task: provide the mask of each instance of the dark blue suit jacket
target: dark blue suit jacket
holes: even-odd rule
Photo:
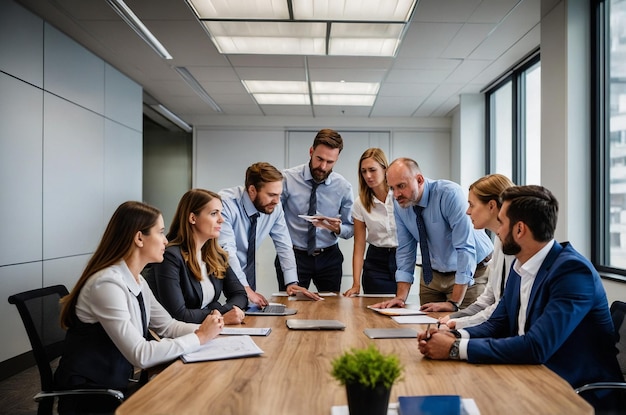
[[[606,294],[598,274],[591,263],[567,243],[555,243],[540,268],[531,291],[527,313],[524,335],[518,336],[518,313],[520,306],[520,276],[511,269],[503,297],[489,320],[477,326],[464,329],[471,335],[468,347],[468,361],[476,363],[544,364],[575,387],[597,381],[623,381],[616,357],[616,337],[607,302]]]
[[[145,277],[155,296],[168,312],[177,320],[194,323],[201,323],[215,308],[223,314],[231,310],[235,304],[244,311],[247,306],[248,300],[244,287],[229,266],[223,279],[219,279],[212,274],[208,276],[215,289],[215,295],[211,302],[204,308],[200,308],[202,301],[202,290],[200,282],[193,275],[184,260],[179,246],[171,246],[166,249],[163,262],[153,264]],[[218,301],[223,290],[227,301],[222,306]]]

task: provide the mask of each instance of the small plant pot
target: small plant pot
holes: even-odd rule
[[[346,384],[346,389],[349,411],[350,415],[387,415],[391,389],[384,386],[382,384],[377,386],[373,389],[365,387],[358,383],[351,384]]]

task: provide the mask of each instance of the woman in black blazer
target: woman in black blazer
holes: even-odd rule
[[[153,263],[147,274],[146,279],[158,300],[170,313],[174,318],[187,322],[202,322],[214,309],[223,314],[225,324],[240,324],[244,319],[248,299],[244,288],[228,264],[228,254],[218,245],[217,241],[223,221],[222,214],[222,202],[219,194],[203,189],[192,189],[184,194],[179,203],[167,237],[170,242],[165,250],[163,263]],[[223,292],[226,298],[225,305],[217,302]]]

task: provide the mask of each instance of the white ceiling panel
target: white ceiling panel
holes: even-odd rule
[[[187,121],[229,116],[358,117],[447,116],[458,103],[458,94],[479,92],[539,46],[541,0],[420,0],[395,57],[258,55],[223,55],[218,53],[209,36],[183,0],[125,0],[127,4],[167,49],[172,56],[172,60],[161,59],[113,10],[105,1],[65,0],[16,0],[144,87],[146,99],[150,96]],[[258,105],[240,82],[245,80],[380,82],[378,95],[372,107]],[[184,82],[174,67],[186,67],[224,112],[218,114]]]

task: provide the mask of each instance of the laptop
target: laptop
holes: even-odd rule
[[[296,314],[297,310],[296,309],[288,308],[283,304],[275,303],[271,303],[264,307],[260,307],[255,304],[251,304],[245,311],[245,315],[258,316],[284,316]]]
[[[289,329],[298,330],[343,330],[346,326],[341,322],[337,320],[327,320],[305,319],[287,319],[286,324]]]

